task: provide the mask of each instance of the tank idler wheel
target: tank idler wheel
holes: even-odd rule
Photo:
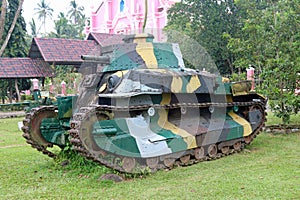
[[[218,152],[216,144],[212,144],[210,145],[209,145],[208,149],[208,153],[209,157],[214,158],[218,157],[217,156],[217,152]]]
[[[241,141],[237,142],[233,145],[233,147],[235,151],[240,151],[242,146],[242,145]]]
[[[222,153],[223,154],[228,155],[230,153],[230,149],[229,146],[224,146],[220,149]]]
[[[128,157],[124,157],[122,161],[122,168],[127,172],[132,172],[136,165],[136,160],[133,158]]]
[[[251,143],[253,139],[254,138],[250,135],[245,137],[244,138],[245,144],[247,144],[247,145]]]
[[[148,167],[152,169],[156,169],[158,167],[159,159],[158,157],[152,157],[154,158],[150,158],[146,159],[146,163]]]
[[[205,152],[203,147],[199,147],[201,148],[196,148],[194,151],[194,155],[197,160],[200,160],[205,158]]]
[[[181,163],[184,164],[188,164],[188,163],[190,160],[190,154],[186,154],[188,155],[185,155],[181,157],[180,158]]]
[[[170,168],[174,165],[175,161],[175,158],[165,158],[163,161],[164,165],[169,168]]]

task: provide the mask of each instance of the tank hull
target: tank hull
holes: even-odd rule
[[[145,34],[139,36],[134,35],[126,38],[122,44],[108,46],[101,49],[101,56],[83,56],[88,67],[82,69],[83,79],[80,85],[78,96],[58,98],[58,105],[36,108],[30,111],[24,120],[23,135],[31,146],[51,157],[57,156],[48,149],[54,145],[64,148],[68,144],[83,156],[101,164],[122,172],[131,173],[142,173],[148,170],[152,172],[161,169],[169,169],[176,165],[189,165],[200,161],[214,159],[242,150],[244,146],[250,144],[264,126],[266,99],[260,95],[251,90],[251,82],[244,81],[235,83],[219,76],[208,72],[185,68],[183,59],[178,44],[163,43],[159,44],[153,42],[153,36]]]
[[[70,134],[72,137],[71,142],[79,152],[85,156],[97,161],[107,166],[123,172],[134,173],[140,173],[146,169],[153,171],[166,168],[172,168],[176,162],[180,165],[184,165],[189,164],[203,160],[214,159],[241,150],[252,141],[263,127],[265,119],[264,107],[265,103],[263,99],[258,96],[256,100],[252,101],[221,103],[204,102],[191,104],[187,103],[180,103],[166,104],[166,102],[171,102],[171,94],[163,94],[161,100],[161,104],[132,105],[128,106],[106,105],[95,105],[81,109],[74,117],[71,126]]]

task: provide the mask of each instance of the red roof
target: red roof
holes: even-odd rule
[[[118,35],[102,33],[90,33],[87,38],[87,40],[82,40],[59,38],[34,38],[32,41],[31,47],[29,51],[29,58],[0,58],[0,78],[27,78],[50,77],[54,77],[54,72],[50,66],[50,64],[61,65],[73,65],[77,67],[84,63],[81,57],[83,55],[101,55],[101,47],[120,43],[124,43],[123,39],[125,35]]]
[[[99,45],[93,40],[77,40],[73,39],[55,38],[34,38],[32,42],[31,47],[29,53],[29,58],[40,58],[44,59],[47,63],[63,64],[74,65],[82,63],[81,55],[96,55],[100,53]]]
[[[94,32],[88,34],[87,40],[93,40],[97,42],[97,43],[103,47],[105,46],[117,44],[122,43],[124,43],[123,38],[125,37],[124,35],[116,34],[98,33],[92,33]]]
[[[55,75],[53,70],[52,69],[49,64],[40,59],[20,58],[6,58],[0,57],[0,78],[31,78],[48,77],[52,77]]]

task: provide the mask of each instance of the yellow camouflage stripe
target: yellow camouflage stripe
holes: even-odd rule
[[[201,85],[201,83],[198,76],[197,75],[193,75],[190,80],[188,84],[187,85],[186,92],[188,93],[192,93],[196,91]]]
[[[160,109],[158,112],[159,115],[158,124],[161,127],[172,132],[173,133],[178,135],[181,136],[186,143],[189,149],[197,147],[196,138],[192,135],[186,131],[177,127],[173,124],[168,121],[168,110]],[[171,100],[171,95],[169,94],[163,94],[163,98],[160,105],[169,104]]]
[[[242,126],[243,126],[244,130],[243,135],[244,137],[250,135],[252,132],[252,128],[249,122],[245,119],[236,114],[232,111],[231,110],[228,114],[233,120]]]
[[[144,38],[138,38],[134,39],[134,43],[137,43],[136,50],[136,51],[142,58],[145,61],[147,68],[152,68],[150,69],[157,68],[158,68],[158,63],[155,55],[154,54],[154,48],[152,43],[148,42],[146,42],[146,37]]]
[[[182,77],[174,76],[172,80],[171,87],[171,91],[174,93],[180,93],[182,88],[183,82],[181,78]]]

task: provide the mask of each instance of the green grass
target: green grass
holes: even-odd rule
[[[103,168],[91,165],[89,170],[83,167],[66,168],[60,167],[51,159],[43,155],[26,144],[15,124],[22,119],[0,119],[0,199],[300,199],[300,133],[286,134],[273,134],[261,133],[245,151],[213,161],[203,162],[187,167],[179,167],[169,171],[161,171],[142,178],[135,178],[119,183],[113,183],[109,181],[99,181],[99,177],[103,174]]]
[[[10,118],[8,119],[0,119],[0,147],[7,146],[14,146],[25,145],[23,136],[22,138],[22,133],[23,132],[19,131],[17,123],[23,120],[21,119],[23,118]]]

